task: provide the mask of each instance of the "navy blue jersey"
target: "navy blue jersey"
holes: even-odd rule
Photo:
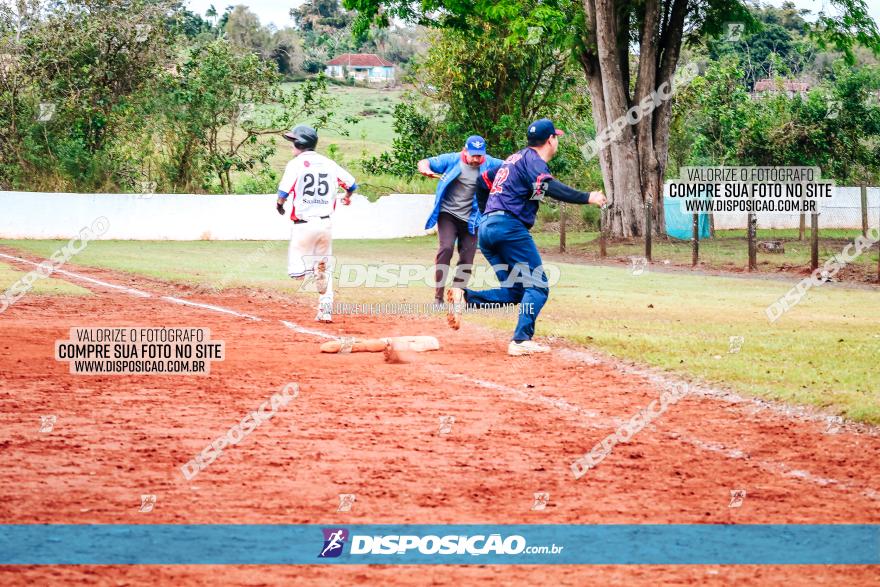
[[[547,164],[534,149],[528,147],[509,156],[497,171],[485,209],[486,213],[502,210],[509,212],[520,220],[530,229],[534,224],[539,204],[544,194],[542,183],[552,178]]]

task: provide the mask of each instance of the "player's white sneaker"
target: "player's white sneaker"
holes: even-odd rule
[[[325,294],[328,288],[329,278],[326,268],[326,261],[322,260],[316,264],[314,272],[314,278],[317,291],[321,295]]]
[[[447,312],[447,322],[450,327],[456,330],[460,329],[461,321],[461,314],[465,304],[464,291],[462,288],[450,287],[446,292]]]
[[[333,322],[331,313],[319,309],[315,319],[317,322],[326,323],[331,323]]]
[[[539,353],[546,353],[551,351],[550,347],[539,344],[531,340],[526,340],[520,342],[512,341],[509,343],[508,350],[508,355],[513,356],[521,356]]]

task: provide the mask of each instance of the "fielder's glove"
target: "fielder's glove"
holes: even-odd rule
[[[280,215],[284,215],[285,214],[284,203],[280,201],[276,203],[276,209]]]

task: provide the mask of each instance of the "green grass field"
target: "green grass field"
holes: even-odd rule
[[[804,300],[773,325],[768,323],[764,309],[786,292],[796,280],[771,280],[650,272],[635,276],[627,268],[601,267],[560,262],[561,278],[538,322],[538,335],[563,337],[572,342],[672,372],[692,376],[749,395],[823,408],[859,421],[880,423],[880,369],[876,368],[880,346],[880,292],[832,285],[813,288]],[[98,266],[170,281],[210,287],[251,287],[304,297],[284,275],[286,242],[164,242],[96,241],[76,257],[76,264]],[[336,241],[334,247],[339,263],[432,263],[436,242],[435,236],[394,240]],[[339,289],[338,302],[430,302],[433,292],[422,282],[405,287]],[[60,241],[0,241],[5,245],[47,256],[59,246]],[[469,318],[505,333],[512,330],[514,317],[477,317]],[[739,353],[728,353],[730,336],[744,337]],[[542,235],[538,242],[553,245],[552,241]],[[573,234],[572,243],[589,236]],[[575,259],[548,255],[561,261]]]
[[[91,295],[90,291],[63,280],[50,277],[46,278],[40,276],[32,282],[32,286],[28,293],[42,294],[47,295]],[[13,285],[17,283],[31,271],[25,270],[21,270],[4,262],[0,262],[0,292],[4,292]],[[49,252],[49,256],[57,247]]]
[[[327,155],[329,151],[340,164],[351,165],[365,156],[377,155],[390,147],[395,135],[393,128],[393,110],[396,104],[400,102],[402,91],[398,89],[380,89],[374,88],[339,86],[330,84],[327,88],[331,96],[337,103],[335,124],[348,132],[347,136],[334,128],[320,129],[319,151]],[[272,163],[273,169],[282,169],[290,158],[289,144],[282,142]],[[358,119],[355,124],[343,122],[348,116]],[[297,82],[292,82],[284,85],[292,88]],[[304,120],[300,123],[316,123],[312,120]]]
[[[742,271],[748,267],[748,248],[745,230],[726,230],[717,232],[716,238],[701,241],[699,248],[699,267],[707,269]],[[807,271],[810,265],[810,240],[797,241],[797,230],[757,230],[757,240],[784,240],[784,253],[758,252],[758,271],[773,273],[788,271],[793,273]],[[655,264],[690,267],[692,263],[692,244],[688,241],[655,237],[652,246],[652,256]],[[838,273],[837,278],[845,281],[876,282],[878,273],[878,246],[860,256]],[[860,234],[859,230],[828,229],[820,233],[819,254],[820,266],[828,259],[839,253]],[[567,234],[567,252],[589,259],[599,259],[599,232],[577,232]],[[644,257],[644,240],[627,242],[608,242],[607,253],[609,259],[627,260],[631,257]],[[559,238],[558,233],[535,233],[536,240],[548,248],[558,249]]]
[[[337,128],[324,128],[319,131],[320,138],[317,151],[332,158],[353,173],[357,178],[361,193],[372,200],[389,193],[433,193],[437,182],[417,175],[409,179],[396,177],[386,174],[364,174],[359,163],[364,158],[378,155],[390,148],[395,135],[393,128],[393,109],[400,101],[402,93],[401,89],[385,89],[354,86],[342,86],[330,84],[328,90],[331,96],[337,103],[335,126],[348,131],[346,136]],[[258,140],[263,143],[275,142],[275,152],[268,162],[279,179],[292,155],[289,143],[277,137],[261,136]],[[237,171],[232,176],[237,193],[274,192],[275,185],[254,184],[247,173]],[[358,120],[353,123],[344,122],[347,117],[353,117]],[[290,82],[284,86],[293,87],[298,82]],[[314,121],[302,119],[301,123],[314,123]]]
[[[360,140],[364,137],[372,144],[383,148],[391,144],[395,134],[393,128],[393,111],[396,105],[400,103],[403,92],[400,88],[385,89],[353,86],[345,86],[329,85],[328,89],[331,96],[338,101],[339,107],[337,113],[340,119],[351,116],[357,118],[358,122],[345,128],[349,131],[349,139]],[[345,138],[329,129],[326,134],[328,139]]]

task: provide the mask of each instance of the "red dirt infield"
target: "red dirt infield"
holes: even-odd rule
[[[87,297],[27,295],[0,316],[0,523],[204,524],[487,523],[595,524],[682,523],[880,523],[880,437],[875,430],[831,429],[820,417],[804,417],[766,403],[699,391],[689,394],[578,480],[569,465],[662,393],[662,385],[607,357],[557,345],[549,356],[508,358],[505,336],[467,323],[458,332],[447,329],[443,317],[338,316],[332,325],[313,323],[313,308],[280,295],[241,291],[206,296],[184,287],[110,271],[67,267],[68,271],[153,294],[145,298],[60,276],[95,292]],[[764,566],[312,566],[122,566],[0,567],[1,584],[242,584],[562,584],[878,584],[877,567]],[[68,338],[69,328],[101,326],[208,327],[214,340],[225,340],[226,360],[212,363],[210,375],[70,375],[67,364],[54,360],[54,341]],[[290,381],[300,384],[301,394],[188,482],[179,467]],[[403,362],[386,362],[382,353],[320,354],[322,337],[285,327],[282,320],[334,336],[376,337],[427,334],[440,339],[441,351],[405,355]],[[173,303],[160,296],[172,296],[246,313],[259,321]],[[549,505],[542,511],[531,511],[536,491],[550,493]],[[358,496],[350,512],[336,512],[343,492]],[[155,508],[149,513],[139,511],[142,494],[156,494]],[[58,417],[51,433],[40,432],[40,415]],[[438,433],[439,417],[456,417],[449,434]],[[730,491],[747,491],[741,507],[730,507]]]

